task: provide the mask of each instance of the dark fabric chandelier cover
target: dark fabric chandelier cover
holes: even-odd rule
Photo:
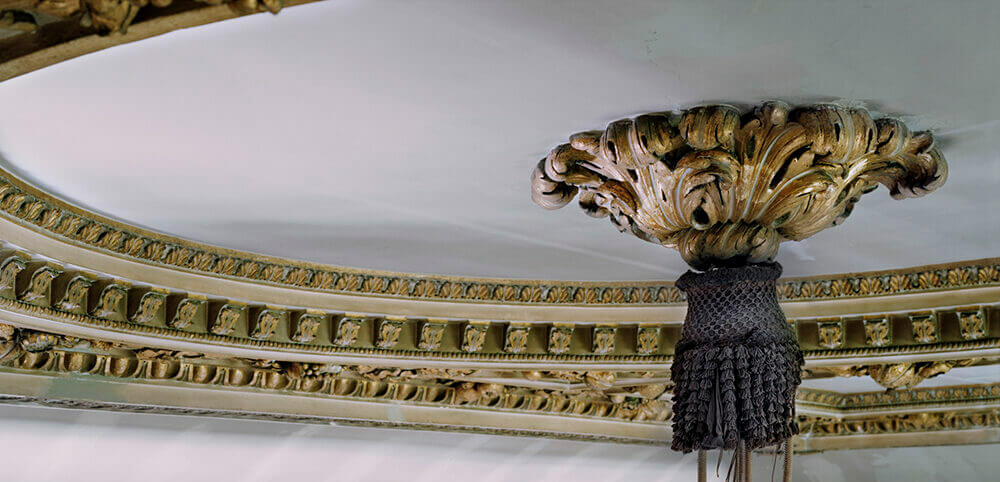
[[[672,367],[674,386],[673,449],[685,452],[708,449],[737,449],[741,440],[749,450],[780,444],[797,432],[794,417],[795,392],[799,384],[803,357],[795,337],[787,323],[776,296],[776,281],[782,272],[779,263],[770,263],[731,268],[718,268],[702,273],[689,271],[678,280],[677,285],[687,295],[688,309]]]

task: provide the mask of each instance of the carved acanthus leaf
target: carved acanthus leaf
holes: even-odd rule
[[[927,379],[946,373],[956,367],[964,367],[976,363],[979,359],[963,359],[965,360],[932,361],[909,363],[885,364],[857,366],[852,366],[832,369],[833,372],[840,376],[870,376],[875,382],[889,390],[900,389],[911,389]]]
[[[745,115],[733,107],[717,105],[694,108],[676,115],[661,112],[613,122],[603,131],[588,131],[571,136],[570,143],[558,146],[532,171],[532,199],[546,209],[560,208],[576,196],[586,213],[597,217],[610,216],[614,225],[645,240],[678,249],[689,264],[699,270],[720,265],[773,260],[781,241],[802,240],[846,219],[860,196],[884,184],[894,199],[920,196],[941,186],[947,177],[947,166],[930,133],[911,133],[903,123],[893,119],[874,120],[863,110],[832,105],[821,105],[792,109],[780,103],[765,103]]]

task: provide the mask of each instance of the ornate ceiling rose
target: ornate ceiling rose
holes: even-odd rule
[[[912,133],[901,121],[888,118],[874,120],[865,110],[834,105],[816,105],[793,108],[778,102],[767,102],[745,113],[728,105],[708,105],[676,113],[651,113],[611,123],[605,130],[577,133],[539,162],[532,174],[532,199],[549,210],[562,207],[579,194],[579,204],[592,217],[610,216],[613,225],[642,239],[677,249],[688,264],[697,269],[773,261],[781,241],[801,240],[845,220],[860,197],[883,183],[895,199],[921,196],[945,183],[948,167],[929,132]]]
[[[773,262],[781,241],[802,240],[845,219],[861,196],[885,184],[894,198],[918,197],[944,184],[948,168],[930,133],[911,133],[902,122],[891,119],[874,120],[863,110],[832,105],[793,108],[771,101],[744,113],[730,106],[703,106],[677,114],[653,113],[611,123],[605,130],[577,133],[538,164],[531,175],[533,201],[549,209],[561,207],[579,194],[580,205],[593,217],[609,216],[617,227],[647,241],[677,249],[688,264],[703,273],[687,272],[676,284],[687,296],[688,308],[671,369],[673,412],[672,449],[685,452],[699,450],[699,480],[705,480],[705,449],[732,449],[736,482],[750,480],[752,451],[770,446],[785,445],[785,480],[790,480],[792,436],[797,433],[795,399],[805,359],[776,297],[781,266]]]

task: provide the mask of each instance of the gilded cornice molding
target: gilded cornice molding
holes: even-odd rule
[[[497,428],[455,423],[435,423],[403,422],[388,420],[366,420],[327,415],[297,415],[245,410],[190,408],[147,403],[111,402],[89,400],[11,395],[0,395],[0,403],[36,405],[69,409],[98,410],[154,414],[201,416],[299,423],[305,423],[370,428],[386,428],[443,432],[452,432],[558,439],[567,440],[642,445],[668,445],[657,439],[640,438],[616,435],[599,435],[584,433],[565,433],[557,431],[526,428]]]
[[[800,416],[798,420],[801,432],[796,442],[796,451],[807,451],[837,449],[856,449],[901,446],[919,446],[957,444],[995,443],[1000,432],[1000,409],[995,406],[989,408],[966,410],[960,409],[936,412],[922,412],[902,414],[881,414],[849,419],[840,419],[829,417]]]
[[[890,390],[894,390],[903,388],[910,389],[918,385],[926,379],[935,377],[948,372],[954,368],[975,364],[978,360],[974,358],[963,360],[939,360],[910,363],[880,364],[830,368],[833,372],[840,376],[869,376],[880,385]]]
[[[0,0],[0,82],[65,60],[103,49],[163,34],[174,30],[206,24],[261,12],[276,13],[283,8],[312,2],[318,0]]]
[[[353,269],[282,259],[206,245],[156,233],[109,219],[62,201],[29,185],[0,169],[0,216],[51,237],[130,260],[218,277],[321,292],[414,300],[545,305],[683,305],[683,295],[671,282],[568,282],[466,278]],[[885,271],[800,278],[788,278],[778,282],[779,300],[802,301],[908,294],[1000,285],[1000,257],[981,260]]]
[[[205,350],[241,349],[282,351],[281,357],[294,360],[303,356],[351,356],[407,364],[423,359],[469,364],[487,363],[493,366],[607,364],[618,366],[669,366],[680,331],[680,320],[642,323],[622,322],[527,321],[515,319],[452,319],[391,315],[278,305],[250,299],[232,299],[210,293],[193,293],[166,286],[149,285],[66,265],[17,249],[0,249],[0,311],[19,315],[36,324],[41,319],[69,330],[74,327],[97,329],[113,338],[122,334],[142,335],[152,343],[165,345],[190,341],[202,344]],[[858,366],[874,358],[937,360],[963,353],[978,353],[982,356],[1000,355],[1000,311],[993,303],[905,312],[879,312],[837,317],[791,319],[810,368],[841,364],[854,360]],[[994,294],[993,302],[1000,302],[1000,294]]]
[[[210,356],[201,353],[141,347],[95,339],[78,338],[0,324],[0,402],[39,403],[53,406],[252,418],[304,422],[464,431],[634,443],[661,444],[667,439],[671,414],[667,371],[497,371],[486,369],[399,368],[364,365],[321,364]],[[861,434],[947,433],[961,437],[964,430],[1000,428],[1000,383],[857,393],[842,393],[800,388],[797,398],[803,440]],[[365,409],[339,411],[336,417],[296,410],[296,401],[305,397],[317,403],[325,400],[369,404],[374,408],[390,403],[401,408],[437,407],[437,411],[409,422],[377,417]],[[55,398],[39,392],[53,377],[94,387],[79,393],[131,393],[126,398],[93,396]],[[910,440],[880,442],[884,446],[913,444]],[[110,390],[113,384],[128,384],[131,391]],[[272,402],[255,405],[261,393]],[[540,425],[539,419],[553,420],[552,425]],[[228,404],[240,399],[239,410]],[[576,428],[590,423],[585,431]],[[172,387],[162,392],[155,387]]]
[[[1000,402],[1000,383],[899,389],[892,389],[878,392],[844,393],[805,388],[800,388],[796,399],[800,406],[840,410],[842,416],[852,416],[867,412],[880,412],[888,408],[901,411],[913,406],[924,408],[932,405],[937,409],[948,408],[956,405]]]

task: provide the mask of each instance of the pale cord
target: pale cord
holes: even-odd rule
[[[791,482],[792,478],[792,460],[793,452],[791,444],[792,444],[792,440],[789,436],[785,443],[784,473],[784,477],[783,482]]]
[[[735,464],[735,471],[733,475],[733,482],[742,482],[743,479],[742,474],[743,451],[744,449],[743,441],[740,441],[733,455]]]
[[[773,456],[772,466],[772,470],[770,482],[774,482],[774,477],[776,469],[776,462],[779,454],[780,448],[780,444],[779,446],[775,448]]]
[[[733,470],[737,460],[737,455],[738,449],[734,449],[732,454],[731,461],[724,480],[727,482],[731,482],[732,480],[731,478],[733,474]]]

